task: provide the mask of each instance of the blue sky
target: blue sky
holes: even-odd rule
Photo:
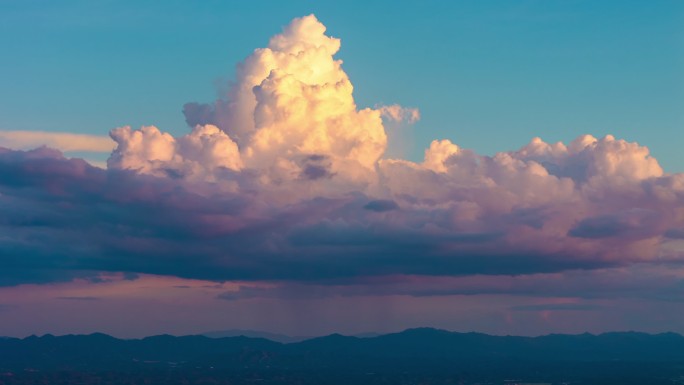
[[[586,132],[597,136],[609,134],[648,146],[667,171],[684,171],[684,154],[679,149],[684,135],[684,5],[682,1],[509,1],[407,2],[257,1],[243,2],[221,1],[4,1],[0,6],[0,42],[5,53],[0,68],[0,130],[47,130],[102,134],[117,126],[152,124],[176,134],[187,131],[181,111],[184,102],[210,102],[233,76],[235,65],[295,17],[313,13],[328,27],[328,33],[342,39],[341,60],[355,87],[355,97],[360,106],[396,103],[421,109],[422,119],[415,127],[407,157],[418,160],[432,139],[447,138],[460,145],[486,154],[516,149],[538,135],[546,141],[569,141]]]

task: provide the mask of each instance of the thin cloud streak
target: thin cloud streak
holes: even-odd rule
[[[0,130],[0,146],[10,148],[27,150],[42,146],[54,148],[64,152],[95,152],[110,153],[115,147],[115,142],[106,136],[102,136],[85,134],[78,134],[66,132],[30,131],[6,131]]]

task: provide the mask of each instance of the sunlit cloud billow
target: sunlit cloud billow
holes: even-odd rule
[[[64,145],[61,136],[46,137],[45,144],[58,149],[0,149],[0,286],[95,279],[102,274],[121,272],[213,281],[274,282],[273,286],[247,286],[217,294],[224,299],[299,295],[314,285],[322,295],[396,294],[418,296],[507,292],[493,277],[506,275],[511,288],[529,295],[537,289],[526,277],[539,276],[539,290],[547,290],[556,275],[571,271],[571,286],[582,287],[579,270],[630,269],[626,276],[633,277],[635,266],[647,266],[651,278],[662,264],[679,264],[684,257],[680,244],[684,227],[684,174],[666,174],[646,147],[610,136],[598,138],[586,134],[569,143],[547,143],[536,137],[522,148],[486,156],[458,146],[458,138],[433,140],[421,162],[387,157],[387,124],[413,124],[421,118],[418,109],[396,105],[359,108],[353,97],[353,86],[337,57],[341,41],[325,34],[327,28],[312,15],[296,19],[238,65],[236,82],[224,97],[209,104],[193,102],[183,106],[190,133],[176,137],[154,126],[114,128],[109,135],[116,144],[104,170],[77,159],[66,158],[59,150],[85,150]],[[103,150],[108,142],[87,137],[84,146]],[[571,305],[548,305],[552,309],[574,309]],[[280,283],[289,291],[273,294]],[[568,296],[568,290],[556,287],[553,291]]]

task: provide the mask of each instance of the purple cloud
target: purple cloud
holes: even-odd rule
[[[43,148],[26,152],[3,149],[0,153],[0,205],[5,236],[0,243],[3,285],[79,278],[101,271],[123,271],[215,280],[310,280],[405,274],[420,275],[521,274],[600,268],[648,261],[661,251],[659,240],[683,224],[673,212],[682,202],[682,192],[672,189],[665,198],[654,193],[661,186],[675,183],[679,174],[634,181],[628,189],[611,191],[601,199],[585,195],[585,185],[573,185],[567,196],[520,202],[539,188],[548,188],[544,183],[530,184],[516,193],[517,178],[506,178],[487,189],[461,184],[451,176],[420,170],[414,171],[435,180],[426,197],[411,188],[390,195],[393,199],[373,199],[364,191],[299,198],[281,203],[270,198],[280,187],[259,186],[259,171],[225,174],[226,180],[208,182],[114,169],[102,170],[77,159],[66,159],[56,151]],[[295,177],[290,183],[294,191],[314,183],[335,183],[335,177],[307,182]],[[441,196],[441,181],[450,184]],[[482,165],[497,159],[482,157]]]

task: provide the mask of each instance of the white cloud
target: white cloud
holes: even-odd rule
[[[189,122],[211,121],[237,143],[244,168],[259,171],[262,184],[281,185],[286,181],[301,181],[311,167],[307,159],[326,158],[315,167],[326,167],[318,174],[335,175],[338,180],[346,179],[351,183],[373,183],[375,165],[387,148],[387,140],[381,116],[392,111],[400,118],[414,121],[418,116],[417,110],[405,110],[398,106],[358,110],[352,94],[353,87],[342,67],[342,61],[334,58],[340,47],[340,40],[325,35],[326,27],[313,15],[295,19],[279,34],[271,38],[267,47],[257,49],[238,66],[236,82],[224,100],[217,100],[213,106],[186,106],[186,114]]]
[[[321,263],[332,271],[364,272],[375,263],[381,272],[447,274],[465,271],[508,273],[530,269],[556,269],[648,261],[663,255],[663,238],[684,226],[684,176],[666,175],[646,147],[609,136],[600,139],[585,134],[569,144],[547,143],[537,137],[521,149],[484,156],[445,140],[431,142],[421,163],[398,159],[383,159],[388,144],[383,123],[416,121],[420,113],[397,105],[358,109],[353,97],[353,86],[335,56],[341,40],[325,35],[325,28],[313,15],[294,20],[264,48],[258,49],[240,64],[235,85],[224,100],[185,110],[189,121],[201,121],[187,135],[175,137],[152,126],[135,129],[123,127],[110,131],[117,146],[108,161],[109,168],[131,170],[159,178],[139,178],[149,185],[139,194],[156,199],[163,195],[169,217],[161,226],[171,234],[194,234],[221,239],[237,236],[243,242],[182,244],[188,254],[200,247],[222,270],[254,261],[254,276],[259,276],[259,260],[279,261],[284,255],[299,258],[304,270]],[[161,250],[154,238],[144,250]],[[392,255],[392,260],[379,261],[379,256]],[[136,173],[120,173],[128,178],[136,179]],[[154,189],[166,184],[162,195]],[[87,173],[81,164],[76,173]],[[132,254],[140,244],[130,245]],[[174,196],[190,191],[189,196]]]
[[[437,172],[446,172],[448,168],[445,162],[453,155],[458,154],[460,150],[458,146],[452,143],[448,140],[444,140],[438,141],[436,140],[431,142],[429,149],[425,150],[425,155],[423,165],[427,168]]]
[[[201,176],[212,179],[214,170],[223,169],[238,170],[242,168],[242,162],[236,143],[214,125],[196,126],[191,133],[177,139],[153,126],[143,127],[139,130],[133,130],[128,126],[118,128],[111,131],[111,138],[117,143],[117,147],[112,154],[108,161],[108,166],[112,168],[135,170],[139,172],[153,174],[159,176],[166,176],[172,174],[177,177],[190,175]]]
[[[109,167],[133,169],[154,175],[230,184],[228,191],[250,190],[269,207],[283,207],[313,199],[347,199],[350,194],[359,194],[391,202],[402,209],[351,220],[347,227],[384,214],[391,222],[383,224],[410,233],[418,229],[429,234],[477,233],[504,234],[493,246],[527,253],[556,254],[613,258],[617,255],[650,258],[659,252],[659,236],[670,227],[678,227],[684,216],[681,210],[671,211],[672,203],[681,201],[681,194],[656,186],[668,178],[646,147],[609,136],[599,139],[585,134],[569,144],[545,142],[538,137],[519,150],[483,156],[445,140],[431,142],[422,163],[382,158],[388,148],[384,123],[413,123],[420,118],[419,110],[394,105],[358,110],[353,97],[353,86],[335,55],[340,48],[340,40],[325,35],[326,27],[312,15],[295,19],[264,48],[257,49],[238,66],[237,81],[224,100],[186,110],[187,119],[213,121],[216,125],[199,125],[188,135],[177,139],[150,126],[135,131],[127,127],[111,131],[118,145],[109,162]],[[583,236],[597,226],[611,227],[598,236],[618,238],[620,243]],[[627,211],[636,207],[650,214],[634,217]],[[215,172],[223,169],[233,170],[232,175]],[[625,220],[640,222],[626,226]],[[656,231],[640,231],[650,226]]]

